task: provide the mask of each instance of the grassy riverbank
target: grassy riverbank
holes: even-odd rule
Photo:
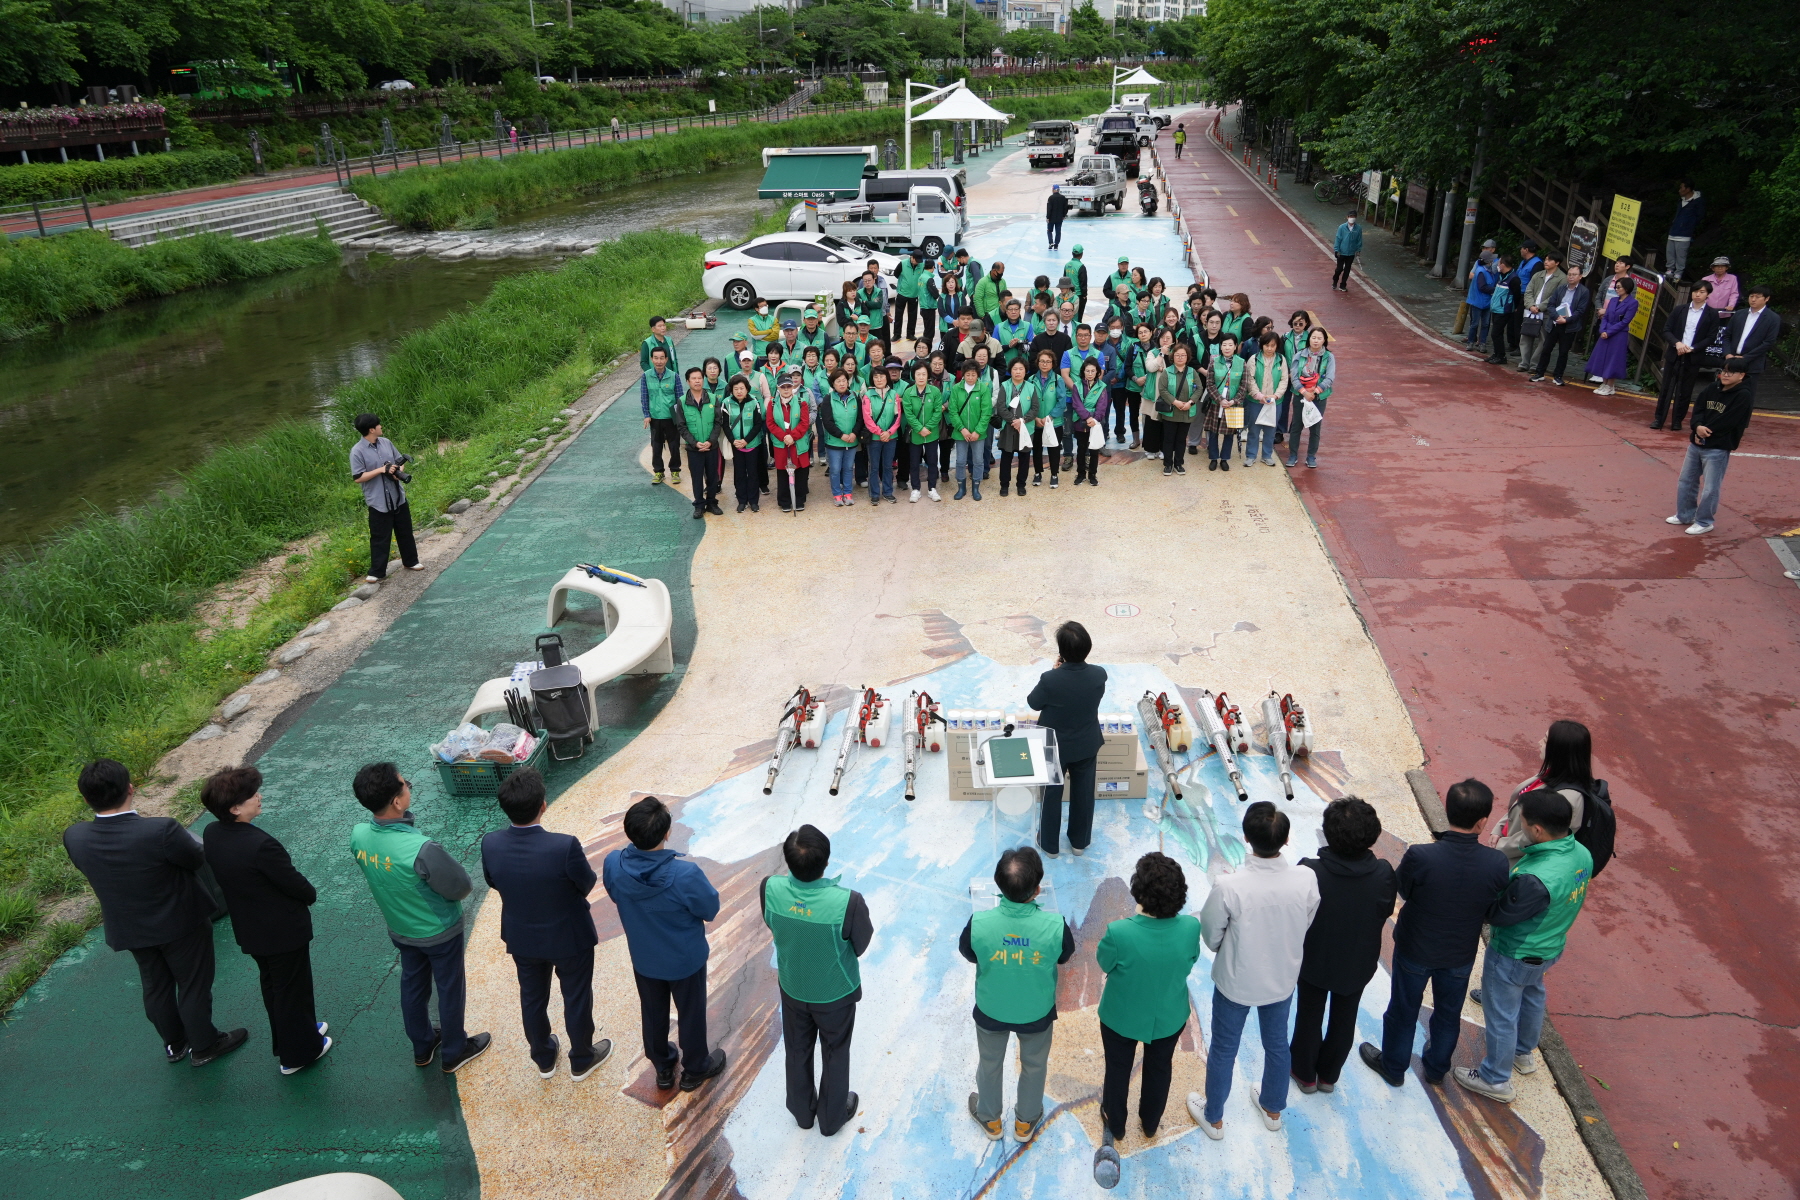
[[[81,762],[98,754],[119,758],[142,782],[164,754],[203,724],[220,700],[267,665],[269,653],[336,601],[366,568],[366,538],[359,494],[344,482],[353,413],[379,411],[390,438],[418,459],[410,497],[417,522],[428,523],[456,498],[484,495],[489,470],[504,473],[545,448],[538,435],[611,359],[635,347],[651,313],[673,312],[698,298],[701,242],[692,236],[646,231],[603,245],[595,255],[500,282],[485,302],[402,341],[379,372],[345,390],[323,422],[283,425],[246,445],[221,451],[152,504],[125,516],[97,515],[67,531],[29,560],[12,562],[0,574],[0,678],[8,682],[0,718],[0,941],[35,938],[0,983],[2,1013],[74,933],[62,924],[36,930],[42,903],[82,887],[60,847],[60,830],[84,811],[71,785]],[[203,638],[194,610],[210,590],[303,539],[323,534],[319,548],[283,561],[277,588],[241,628],[222,627]]]
[[[95,230],[49,237],[0,242],[0,340],[18,338],[44,326],[111,309],[140,299],[165,296],[203,286],[265,276],[301,267],[338,261],[340,251],[327,234],[279,237],[265,242],[251,242],[220,233],[210,233],[131,248]]]
[[[647,180],[691,174],[728,165],[754,161],[764,146],[807,145],[866,145],[902,135],[902,114],[896,107],[799,118],[785,122],[698,129],[641,140],[499,159],[479,159],[358,179],[352,190],[380,209],[387,220],[410,228],[439,230],[507,215],[516,215],[544,205]],[[1004,107],[1014,113],[1013,130],[1036,120],[1085,115],[1104,107],[1109,95],[1104,88],[1061,95],[1008,100]],[[915,158],[929,154],[929,133],[915,139]]]

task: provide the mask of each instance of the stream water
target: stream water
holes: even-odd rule
[[[443,261],[351,255],[339,266],[323,266],[138,304],[0,347],[0,551],[24,549],[91,510],[114,511],[141,503],[219,446],[250,440],[273,422],[314,413],[345,383],[375,371],[398,339],[480,299],[504,276],[544,267],[545,259]],[[545,232],[608,239],[648,227],[697,232],[710,241],[738,239],[767,205],[754,199],[760,165],[628,187],[593,199],[556,205],[490,231],[491,237]]]

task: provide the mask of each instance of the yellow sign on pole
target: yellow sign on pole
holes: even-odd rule
[[[1630,255],[1641,211],[1641,201],[1615,194],[1602,251],[1603,258],[1614,260]]]

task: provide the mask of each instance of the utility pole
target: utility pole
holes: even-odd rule
[[[1462,236],[1455,282],[1461,288],[1466,282],[1474,247],[1477,214],[1480,195],[1478,190],[1479,180],[1484,164],[1484,130],[1478,129],[1474,159],[1470,171]]]

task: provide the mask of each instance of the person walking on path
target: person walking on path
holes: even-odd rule
[[[261,773],[251,766],[220,770],[202,783],[201,803],[216,819],[204,832],[205,856],[230,912],[234,937],[243,953],[252,956],[257,965],[262,996],[271,1028],[271,1047],[283,1076],[297,1073],[324,1056],[333,1045],[325,1023],[317,1021],[310,953],[313,932],[309,909],[318,897],[315,888],[296,868],[281,841],[252,824],[263,808]]]
[[[1347,292],[1348,283],[1355,260],[1363,249],[1364,232],[1359,228],[1357,214],[1351,210],[1335,232],[1333,248],[1336,262],[1331,284],[1336,291]]]
[[[595,1040],[592,985],[597,938],[588,899],[598,879],[577,837],[545,830],[541,822],[547,809],[545,782],[534,768],[516,770],[499,785],[497,800],[510,826],[484,834],[481,845],[482,873],[489,887],[502,898],[501,938],[514,962],[519,985],[521,1014],[531,1058],[541,1079],[554,1077],[561,1047],[551,1030],[548,1005],[552,972],[560,983],[571,1081],[583,1081],[611,1055],[611,1039]]]
[[[1753,398],[1746,384],[1745,359],[1732,355],[1725,359],[1716,381],[1708,386],[1696,400],[1689,443],[1677,486],[1676,512],[1665,520],[1672,525],[1686,525],[1687,534],[1700,535],[1712,532],[1731,453],[1736,450],[1752,414]]]
[[[1069,210],[1069,200],[1060,192],[1060,184],[1053,184],[1046,206],[1047,240],[1047,248],[1052,251],[1059,249],[1061,232]]]
[[[1691,286],[1688,303],[1672,310],[1664,330],[1665,353],[1657,406],[1650,428],[1680,430],[1684,425],[1705,349],[1714,343],[1721,323],[1718,312],[1707,303],[1711,290],[1710,284],[1704,278]]]
[[[1154,1138],[1167,1104],[1174,1050],[1189,1017],[1188,977],[1198,960],[1201,928],[1198,918],[1182,913],[1188,894],[1184,873],[1176,860],[1156,851],[1139,858],[1130,881],[1130,892],[1137,905],[1136,915],[1110,923],[1096,949],[1097,963],[1107,977],[1098,1012],[1105,1065],[1102,1099],[1103,1141],[1094,1158],[1094,1178],[1104,1188],[1116,1187],[1121,1169],[1114,1141],[1125,1137],[1128,1091],[1139,1044],[1143,1044],[1144,1056],[1138,1111],[1144,1137]]]
[[[1189,1093],[1188,1112],[1211,1140],[1223,1139],[1223,1108],[1231,1090],[1239,1044],[1248,1013],[1257,1011],[1265,1057],[1261,1085],[1250,1089],[1250,1099],[1266,1129],[1281,1130],[1281,1113],[1286,1108],[1290,1063],[1287,1021],[1303,958],[1306,934],[1320,903],[1318,876],[1280,856],[1290,834],[1289,818],[1268,801],[1257,801],[1246,809],[1241,828],[1254,853],[1241,870],[1215,881],[1201,912],[1202,934],[1208,948],[1215,952],[1212,974],[1214,987],[1204,1095]]]
[[[173,1065],[192,1055],[193,1066],[204,1066],[246,1042],[247,1029],[220,1032],[212,1022],[212,991],[215,963],[211,922],[214,906],[198,876],[206,860],[200,843],[174,818],[139,816],[134,805],[135,790],[126,767],[111,759],[98,759],[86,765],[78,776],[77,789],[94,814],[94,820],[73,823],[63,831],[62,842],[72,864],[85,876],[101,906],[105,942],[113,951],[130,951],[139,969],[144,1012],[162,1040],[167,1061]]]
[[[384,918],[389,937],[398,950],[401,964],[400,1005],[404,1027],[413,1047],[415,1067],[427,1068],[438,1054],[443,1072],[452,1074],[485,1052],[492,1040],[488,1032],[469,1035],[463,1026],[466,999],[465,938],[461,901],[470,894],[473,885],[466,871],[441,845],[415,829],[410,786],[391,761],[362,766],[353,780],[353,794],[372,817],[353,827],[348,845]],[[429,1001],[434,985],[438,996],[439,1025],[430,1024]]]
[[[1629,375],[1629,327],[1638,310],[1635,281],[1630,276],[1619,276],[1609,282],[1610,293],[1600,314],[1597,343],[1590,356],[1586,369],[1588,376],[1600,379],[1600,384],[1595,390],[1595,395],[1613,395],[1616,390],[1612,381]]]
[[[693,519],[701,519],[707,514],[724,515],[716,500],[722,484],[723,464],[723,446],[726,436],[726,421],[724,409],[707,393],[703,369],[692,366],[687,373],[688,389],[678,409],[680,435],[685,443],[689,470],[692,479]]]
[[[1479,1067],[1454,1067],[1453,1076],[1460,1087],[1508,1104],[1517,1095],[1510,1079],[1514,1072],[1529,1074],[1539,1069],[1534,1053],[1538,1046],[1546,1007],[1545,977],[1563,953],[1568,933],[1584,905],[1594,863],[1588,850],[1570,834],[1570,804],[1560,792],[1545,788],[1526,794],[1523,817],[1530,840],[1504,891],[1487,916],[1494,930],[1485,957],[1480,997],[1483,1008],[1485,1052]]]
[[[832,852],[828,836],[808,823],[786,836],[782,849],[789,874],[764,877],[760,886],[762,919],[771,931],[777,965],[786,1073],[786,1107],[801,1129],[812,1129],[816,1118],[822,1135],[831,1137],[855,1115],[860,1098],[849,1089],[850,1053],[857,1003],[863,998],[858,960],[872,941],[873,929],[865,897],[824,876]],[[814,1082],[815,1044],[822,1058],[819,1080]]]
[[[1105,741],[1098,716],[1108,676],[1104,668],[1087,662],[1092,646],[1091,637],[1082,624],[1068,620],[1056,630],[1058,657],[1052,670],[1043,672],[1027,698],[1027,704],[1039,712],[1039,724],[1055,731],[1068,793],[1068,838],[1075,855],[1082,855],[1091,839],[1097,756]],[[1046,786],[1041,801],[1039,848],[1054,858],[1059,851],[1065,785]]]
[[[654,1068],[656,1087],[662,1092],[675,1088],[677,1063],[682,1067],[679,1085],[683,1092],[694,1091],[726,1069],[726,1053],[707,1049],[707,963],[710,952],[705,925],[719,916],[720,896],[701,869],[667,846],[673,816],[657,797],[645,797],[629,807],[622,824],[630,844],[607,855],[602,868],[603,887],[617,908],[626,935],[640,1006],[644,1053]],[[668,1041],[670,1002],[677,1010],[680,1051]]]
[[[640,400],[644,426],[650,430],[653,486],[664,482],[664,450],[668,455],[668,468],[672,475],[671,486],[680,487],[681,441],[677,421],[683,385],[665,350],[659,346],[650,352],[651,366],[640,378]]]
[[[1544,341],[1535,372],[1530,377],[1530,382],[1542,382],[1548,375],[1556,386],[1563,386],[1570,349],[1578,339],[1591,307],[1590,291],[1582,281],[1582,271],[1571,267],[1562,282],[1553,290],[1544,309],[1549,318],[1545,328]]]
[[[1055,1022],[1058,967],[1073,956],[1077,941],[1063,916],[1040,908],[1036,901],[1043,876],[1043,863],[1037,851],[1028,846],[1003,851],[993,877],[1001,895],[995,907],[973,913],[959,937],[959,953],[977,967],[973,1014],[978,1049],[977,1090],[968,1095],[968,1111],[991,1142],[1003,1138],[1003,1070],[1010,1037],[1017,1036],[1020,1071],[1016,1089],[1013,1130],[1016,1142],[1030,1143],[1043,1121],[1043,1094]]]
[[[1523,293],[1523,311],[1519,340],[1520,361],[1517,370],[1529,374],[1537,366],[1541,347],[1546,344],[1546,327],[1550,319],[1547,310],[1549,297],[1564,277],[1560,267],[1561,259],[1559,254],[1553,251],[1543,256],[1540,267],[1525,285]]]
[[[1373,806],[1354,796],[1329,803],[1323,817],[1324,846],[1315,858],[1302,859],[1300,865],[1316,873],[1320,903],[1306,936],[1297,992],[1298,1001],[1291,1045],[1291,1074],[1303,1094],[1333,1091],[1353,1043],[1361,995],[1379,964],[1384,925],[1394,909],[1397,890],[1394,868],[1371,852],[1382,828]]]
[[[349,459],[353,481],[360,485],[364,497],[370,534],[370,567],[365,582],[377,583],[386,577],[391,541],[398,543],[402,565],[409,570],[423,570],[417,550],[402,469],[406,459],[383,434],[380,418],[371,412],[357,415],[354,424],[361,438],[351,449]]]
[[[1182,158],[1187,138],[1184,124],[1178,123],[1172,138],[1175,148],[1175,156],[1178,160]]]

